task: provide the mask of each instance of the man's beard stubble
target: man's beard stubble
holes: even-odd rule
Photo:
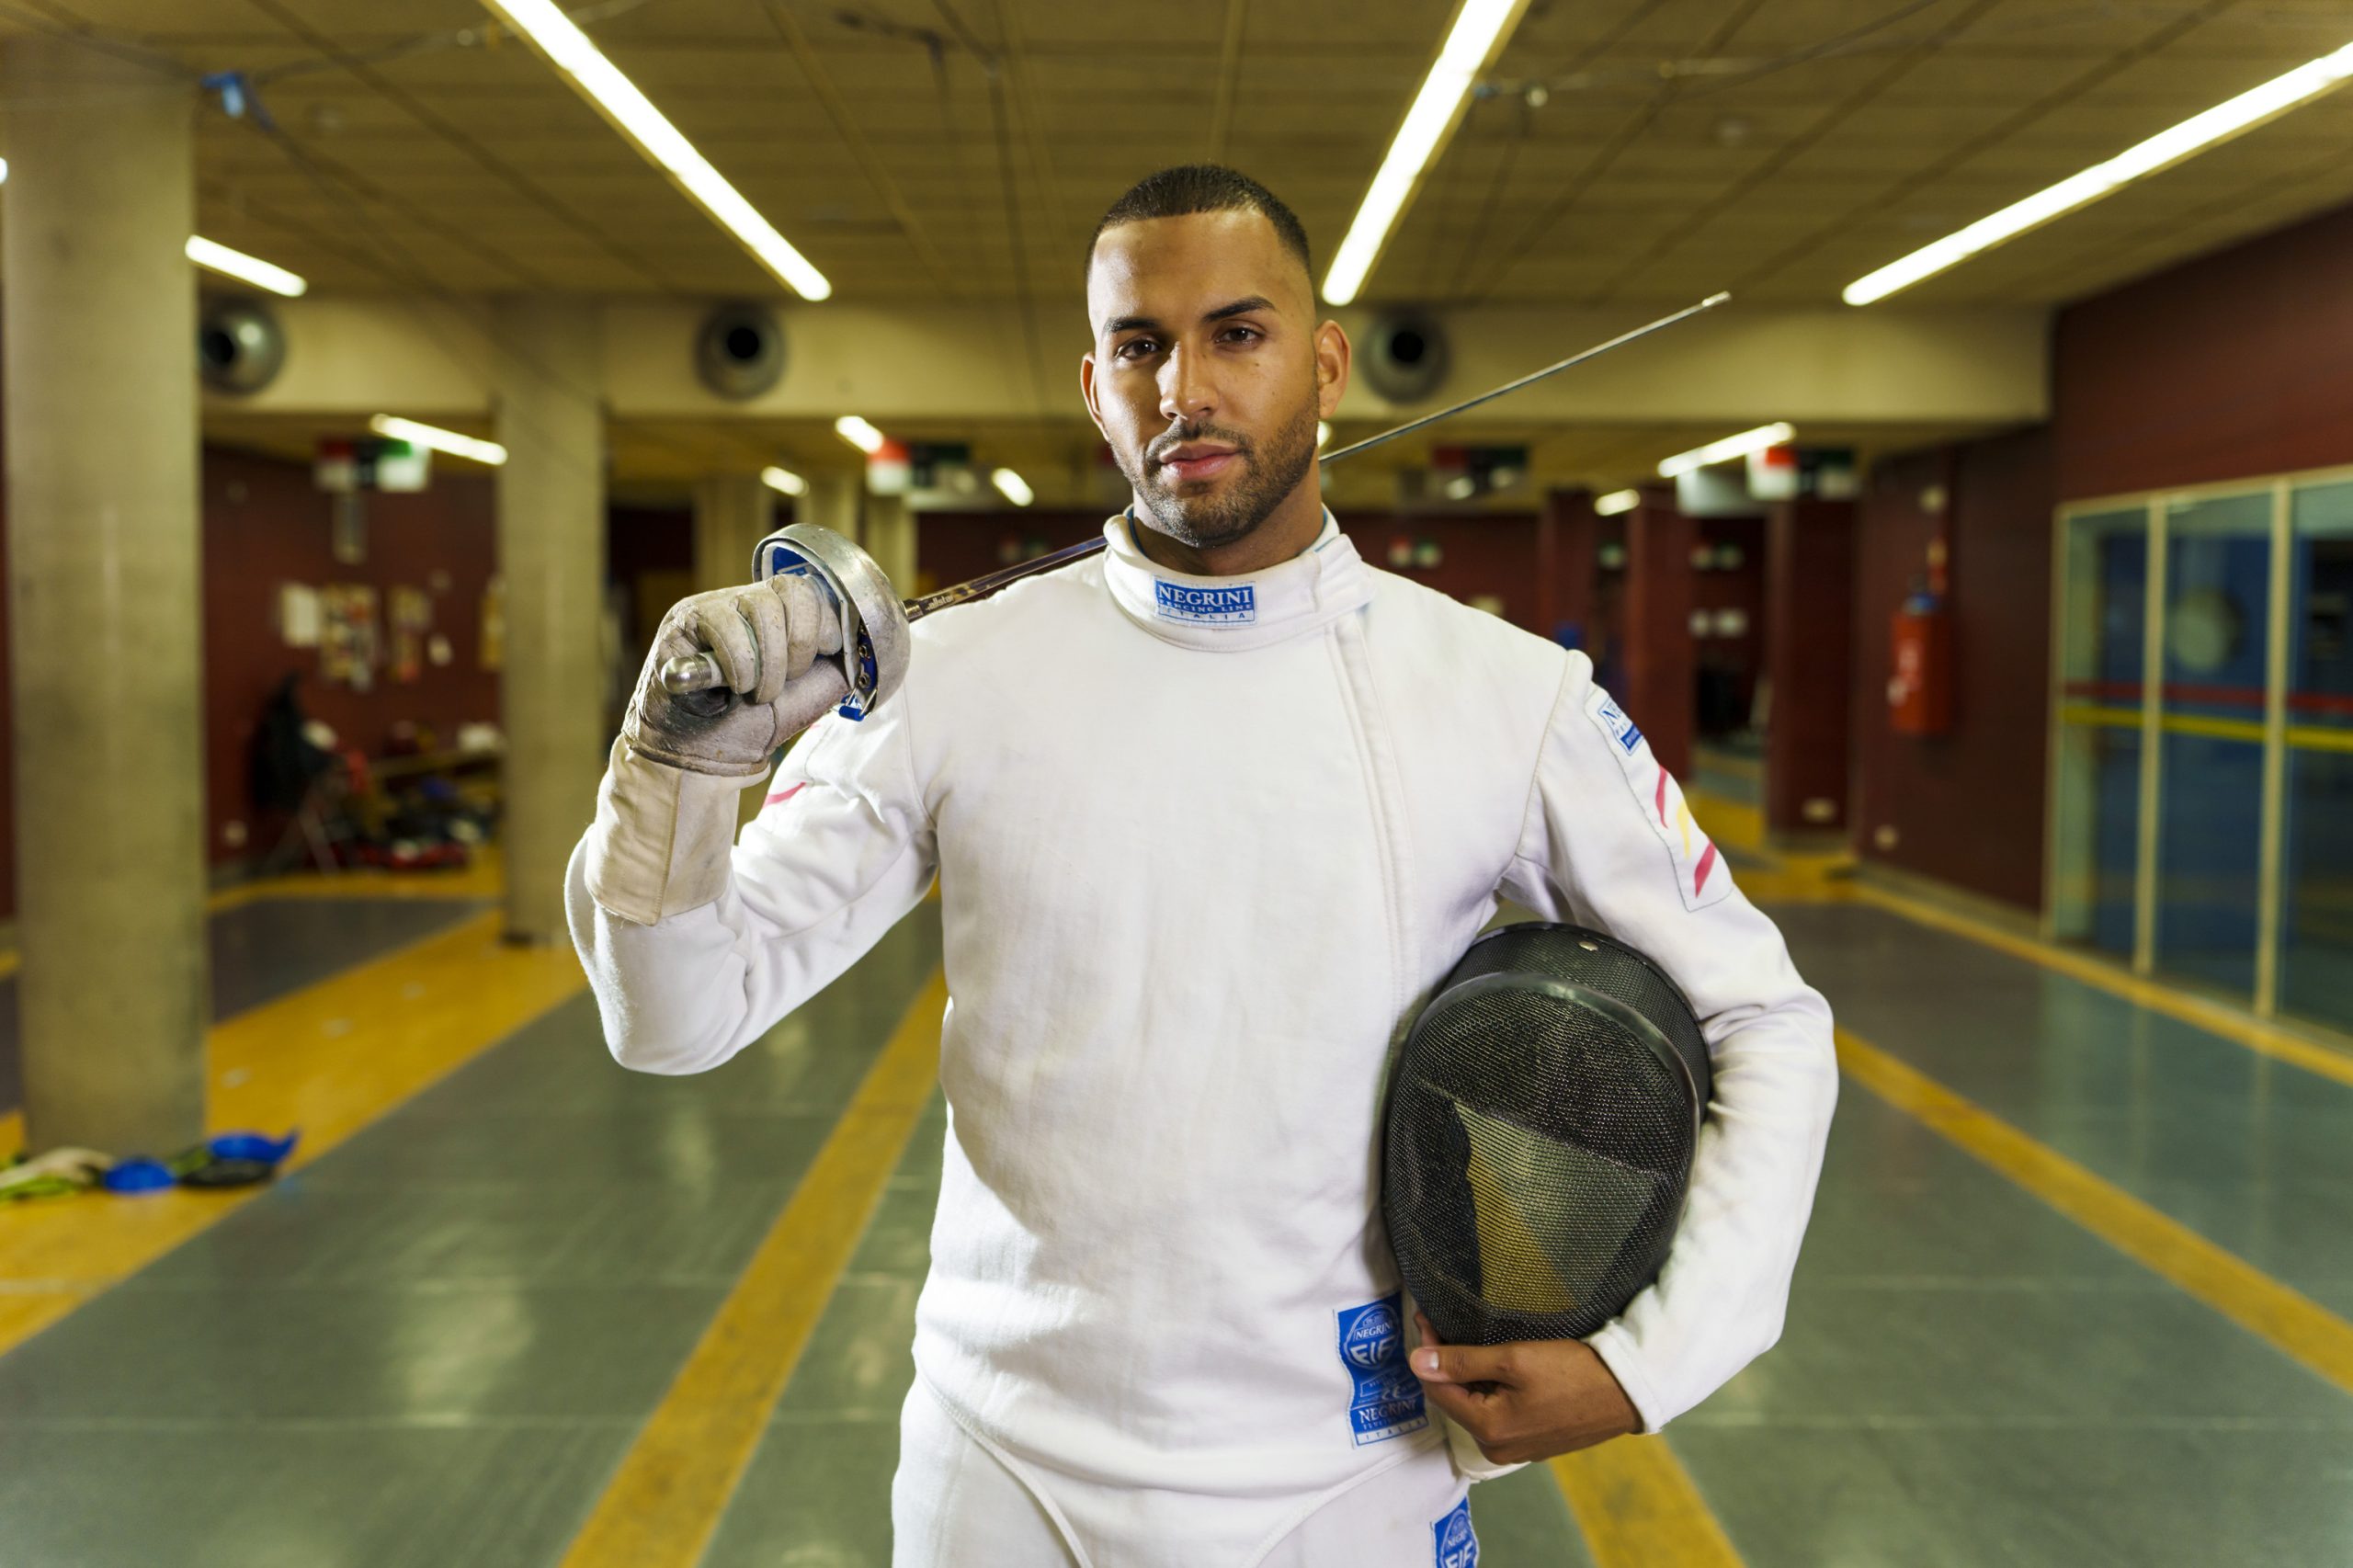
[[[1158,529],[1184,545],[1197,550],[1229,546],[1249,536],[1305,480],[1314,459],[1318,416],[1317,403],[1309,400],[1296,418],[1264,447],[1211,424],[1176,426],[1146,445],[1140,472],[1129,469],[1125,473]],[[1233,446],[1242,462],[1243,473],[1222,493],[1184,496],[1166,482],[1157,456],[1186,441],[1209,440]]]

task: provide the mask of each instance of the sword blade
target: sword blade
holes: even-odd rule
[[[1720,292],[1497,387],[1322,456],[1324,465],[1336,462],[1583,364],[1639,339],[1722,305],[1732,298],[1727,290]],[[1106,548],[1107,540],[1097,537],[932,593],[903,601],[910,622],[937,611],[985,597],[1025,577],[1049,571]]]

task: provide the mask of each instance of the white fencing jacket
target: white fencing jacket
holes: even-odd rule
[[[1393,1339],[1397,1274],[1380,1222],[1377,1120],[1389,1048],[1506,894],[1540,915],[1600,926],[1654,958],[1692,1000],[1714,1055],[1714,1099],[1670,1258],[1659,1280],[1590,1340],[1653,1430],[1705,1397],[1777,1338],[1836,1091],[1830,1012],[1794,971],[1778,929],[1744,897],[1634,725],[1592,681],[1589,660],[1365,562],[1329,519],[1310,551],[1245,577],[1186,578],[1150,563],[1114,517],[1107,552],[918,623],[905,687],[863,723],[829,716],[788,756],[715,903],[639,926],[593,905],[574,857],[572,915],[614,1055],[629,1068],[674,1074],[716,1068],[849,967],[939,880],[949,991],[941,1075],[952,1119],[915,1357],[959,1421],[1008,1452],[1080,1483],[1230,1497],[1304,1496],[1343,1486],[1430,1422]]]

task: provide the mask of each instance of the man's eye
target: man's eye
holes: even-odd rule
[[[1238,325],[1229,329],[1225,335],[1231,340],[1251,340],[1259,338],[1264,335],[1257,328],[1244,325]]]
[[[1156,341],[1146,338],[1133,338],[1121,343],[1115,350],[1115,355],[1121,358],[1131,358],[1157,350]]]

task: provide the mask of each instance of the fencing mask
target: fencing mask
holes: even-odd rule
[[[1404,1282],[1445,1342],[1469,1344],[1582,1337],[1603,1326],[1654,1278],[1665,1257],[1682,1206],[1711,1079],[1707,1048],[1693,1011],[1676,985],[1644,955],[1600,933],[1565,925],[1534,923],[1504,926],[1479,937],[1433,995],[1402,1046],[1390,1082],[1383,1150],[1384,1215]]]

